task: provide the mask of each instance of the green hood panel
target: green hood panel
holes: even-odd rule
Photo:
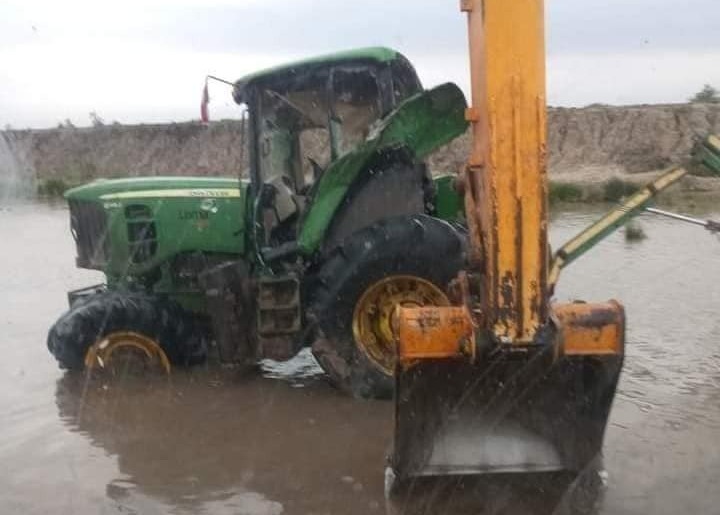
[[[380,122],[364,143],[332,164],[321,177],[313,194],[312,205],[303,222],[299,238],[299,246],[304,255],[310,255],[318,249],[337,210],[351,186],[364,170],[368,169],[376,155],[387,149],[407,149],[415,159],[422,160],[438,148],[465,133],[467,126],[465,115],[467,104],[463,93],[455,84],[447,83],[411,97]]]
[[[79,200],[92,201],[118,199],[145,198],[177,198],[184,195],[189,198],[208,196],[238,196],[238,194],[230,194],[229,190],[240,191],[240,187],[245,187],[246,181],[240,181],[236,178],[180,177],[140,177],[136,178],[114,179],[101,179],[65,192],[65,198],[69,200]],[[221,190],[227,190],[224,195]]]
[[[107,230],[109,245],[104,270],[109,277],[139,276],[163,269],[164,278],[172,260],[184,253],[203,253],[207,255],[243,255],[246,243],[247,182],[232,178],[148,177],[139,178],[100,180],[68,191],[65,196],[70,204],[71,218],[79,216],[84,204],[91,203],[101,206],[105,219],[103,223]],[[144,246],[145,254],[142,259],[134,258],[137,249]]]
[[[467,102],[460,88],[452,83],[446,83],[435,88],[416,95],[405,101],[378,126],[370,135],[366,144],[378,149],[390,147],[406,146],[412,151],[417,159],[423,159],[441,146],[464,134],[468,126],[465,117]]]

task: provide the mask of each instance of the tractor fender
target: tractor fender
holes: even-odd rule
[[[415,162],[406,147],[380,153],[369,165],[368,168],[362,171],[348,189],[342,201],[336,210],[329,225],[319,248],[321,254],[330,251],[352,234],[381,220],[428,213],[431,209],[434,198],[433,182],[424,164]]]
[[[426,157],[438,148],[465,133],[467,126],[465,115],[467,104],[464,95],[457,85],[448,83],[410,97],[374,127],[366,141],[353,151],[348,153],[330,165],[319,179],[310,195],[309,208],[304,215],[300,225],[298,243],[299,251],[308,257],[321,249],[331,227],[340,224],[335,222],[336,216],[352,202],[352,198],[361,188],[357,184],[369,184],[368,179],[391,175],[388,170],[413,169]],[[412,213],[424,212],[424,206]],[[384,195],[385,203],[392,200]],[[393,187],[393,191],[399,191],[398,187]]]

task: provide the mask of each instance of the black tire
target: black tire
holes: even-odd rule
[[[424,215],[415,215],[381,221],[352,235],[328,255],[320,267],[310,292],[309,317],[317,323],[313,353],[333,384],[359,398],[390,398],[394,390],[394,379],[368,358],[357,346],[353,335],[352,322],[355,305],[369,286],[391,275],[406,275],[420,277],[446,291],[450,281],[455,278],[464,265],[465,235],[461,230],[444,221]]]
[[[171,363],[175,365],[192,365],[203,361],[207,353],[204,339],[191,316],[176,303],[138,293],[116,292],[103,292],[92,296],[77,303],[67,312],[61,316],[48,333],[47,342],[48,348],[58,361],[60,368],[72,370],[83,370],[86,353],[89,347],[101,338],[113,332],[124,331],[136,332],[157,342],[166,354]]]

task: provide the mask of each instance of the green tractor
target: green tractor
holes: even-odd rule
[[[158,177],[100,180],[67,192],[78,267],[103,271],[107,283],[68,293],[70,308],[49,331],[47,346],[63,369],[116,368],[134,354],[145,357],[144,366],[190,365],[204,361],[210,353],[224,363],[252,365],[263,359],[288,360],[308,345],[333,384],[359,397],[387,397],[393,390],[392,376],[395,353],[392,327],[395,305],[448,305],[446,286],[462,267],[462,252],[465,242],[463,202],[450,175],[433,178],[423,160],[436,149],[466,132],[466,100],[458,87],[450,83],[425,91],[408,59],[393,50],[372,47],[298,62],[250,75],[233,84],[233,99],[247,110],[245,145],[250,165],[246,178],[200,178]]]

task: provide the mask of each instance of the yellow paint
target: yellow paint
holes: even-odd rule
[[[715,135],[712,135],[708,137],[708,141],[715,149],[720,151],[720,138]]]
[[[116,200],[142,198],[240,198],[240,190],[237,188],[209,188],[201,189],[183,189],[161,190],[130,191],[105,195],[101,196],[101,200]]]
[[[461,8],[468,13],[473,106],[465,114],[473,129],[473,145],[463,182],[470,237],[468,273],[462,273],[456,283],[462,302],[462,307],[397,309],[400,363],[408,369],[416,360],[458,358],[475,359],[476,339],[484,340],[490,333],[503,349],[523,355],[528,346],[537,343],[553,347],[556,356],[615,356],[624,354],[624,308],[617,302],[549,306],[549,250],[547,234],[547,195],[544,6],[544,0],[461,0]],[[541,327],[558,329],[543,333],[545,338],[535,339]],[[665,187],[665,179],[655,185]],[[673,174],[667,181],[676,180]]]
[[[356,304],[353,315],[353,332],[356,343],[363,353],[376,365],[390,376],[395,369],[396,350],[395,326],[396,324],[397,307],[449,306],[450,302],[442,290],[433,284],[421,278],[413,276],[390,276],[368,287]]]
[[[143,335],[133,332],[113,332],[101,338],[92,345],[85,354],[85,365],[88,371],[98,367],[105,368],[112,362],[113,356],[118,350],[125,348],[135,349],[141,351],[149,362],[156,362],[169,374],[171,370],[171,366],[168,358],[166,354],[157,342]]]
[[[397,316],[398,322],[399,358],[404,365],[408,365],[419,359],[443,359],[463,357],[473,357],[475,347],[472,320],[466,308],[462,307],[448,307],[444,308],[426,307],[424,308],[399,308]]]
[[[560,337],[557,342],[560,346],[561,354],[567,356],[611,356],[624,354],[625,315],[623,307],[617,302],[611,301],[606,303],[593,304],[581,303],[559,305],[553,306],[553,313],[559,329]]]
[[[626,217],[628,213],[643,208],[658,193],[668,188],[687,175],[687,171],[682,168],[675,168],[665,173],[648,186],[644,188],[612,211],[605,215],[595,223],[575,237],[563,246],[553,259],[548,281],[548,285],[552,290],[559,279],[561,271],[567,262],[564,256],[573,254],[603,233],[610,227],[616,225]]]
[[[468,0],[461,4],[469,19],[472,93],[473,106],[468,115],[473,127],[473,145],[469,165],[473,171],[467,193],[474,196],[475,216],[481,221],[479,234],[471,233],[473,246],[482,248],[485,272],[480,289],[488,292],[482,311],[488,315],[489,328],[506,343],[521,344],[529,343],[547,317],[546,283],[548,263],[547,233],[546,120],[545,79],[544,0]]]

